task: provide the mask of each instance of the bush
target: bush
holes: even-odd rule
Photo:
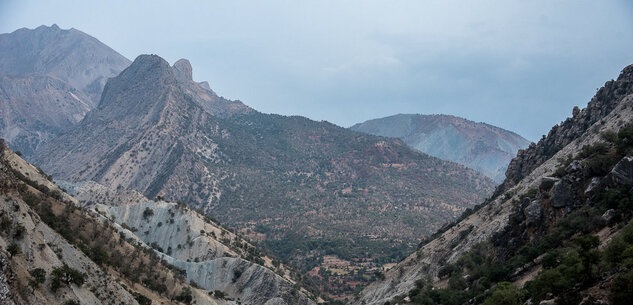
[[[154,215],[154,211],[151,208],[147,207],[146,206],[145,210],[144,210],[142,215],[143,219],[147,219],[146,220],[150,217]]]
[[[29,272],[33,279],[36,283],[41,284],[45,282],[46,278],[46,272],[44,269],[40,268],[35,268],[37,269],[34,269]]]
[[[12,256],[14,256],[22,252],[19,246],[14,242],[11,242],[7,247],[6,251]]]
[[[60,288],[64,284],[68,286],[72,284],[79,286],[83,285],[85,279],[84,274],[64,264],[62,267],[55,267],[51,273],[51,290],[55,291]]]
[[[486,305],[515,305],[522,304],[520,291],[512,284],[508,282],[499,282],[490,297],[485,300],[483,304]]]
[[[190,288],[188,287],[184,289],[183,290],[175,299],[178,301],[188,304],[190,304],[193,300],[192,292]]]
[[[134,297],[139,304],[140,305],[152,305],[152,300],[145,296],[141,294],[135,292]]]
[[[615,278],[612,284],[611,289],[611,294],[610,298],[612,304],[617,305],[624,305],[633,304],[633,270],[628,271],[628,272],[621,274]]]
[[[215,290],[213,293],[214,296],[219,299],[224,299],[225,297],[225,293],[219,290]]]

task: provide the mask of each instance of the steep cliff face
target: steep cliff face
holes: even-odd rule
[[[54,25],[50,27],[42,26],[33,30],[21,29],[9,34],[0,34],[0,137],[8,141],[13,149],[21,151],[25,156],[29,156],[40,144],[49,140],[79,122],[89,110],[93,109],[99,102],[102,90],[108,78],[115,76],[131,62],[96,39],[76,30],[63,30]]]
[[[526,148],[529,142],[521,136],[506,130],[486,124],[473,122],[465,119],[447,115],[424,115],[400,114],[394,116],[371,120],[354,125],[350,129],[371,134],[402,139],[408,145],[427,154],[443,159],[459,163],[482,173],[499,183],[503,181],[508,164],[519,149]]]
[[[607,114],[611,113],[624,97],[630,94],[633,89],[633,66],[628,66],[622,71],[617,80],[608,81],[596,94],[584,109],[574,108],[572,112],[572,117],[568,118],[559,125],[554,126],[550,131],[547,136],[542,138],[538,143],[518,152],[517,157],[512,160],[509,165],[506,174],[506,179],[502,185],[498,188],[496,193],[499,194],[512,187],[536,168],[549,159],[561,149],[577,138],[585,133],[596,123],[604,119]]]
[[[383,304],[388,301],[408,303],[419,302],[424,298],[432,298],[434,303],[481,303],[487,298],[493,297],[496,291],[502,291],[522,302],[521,295],[528,296],[533,303],[549,298],[564,302],[592,304],[592,299],[615,300],[621,292],[614,282],[623,281],[626,269],[611,269],[622,262],[610,256],[608,249],[615,247],[609,241],[619,239],[623,227],[633,216],[630,211],[632,178],[631,165],[633,118],[633,65],[625,68],[617,81],[607,82],[584,110],[574,109],[574,116],[552,130],[547,137],[519,154],[508,169],[508,177],[495,196],[457,223],[438,232],[415,252],[385,274],[384,279],[364,289],[354,304]],[[512,285],[497,283],[508,280]],[[571,260],[579,264],[573,269]],[[603,259],[606,265],[597,265]]]
[[[361,134],[324,122],[317,122],[301,117],[288,117],[258,113],[238,101],[228,101],[190,79],[191,67],[187,61],[179,61],[172,67],[157,55],[138,56],[133,64],[106,85],[101,103],[78,125],[37,151],[36,163],[57,178],[75,182],[92,180],[113,188],[136,189],[149,198],[161,197],[173,201],[181,201],[261,240],[275,255],[310,270],[326,250],[318,244],[327,245],[336,253],[348,258],[371,257],[376,253],[383,259],[396,256],[417,244],[420,232],[430,232],[482,198],[492,189],[493,182],[471,170],[412,150],[399,141]],[[394,217],[401,219],[395,226],[391,221]]]

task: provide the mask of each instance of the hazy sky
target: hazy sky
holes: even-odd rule
[[[400,1],[75,1],[50,1],[0,0],[0,32],[5,33],[24,27],[30,28],[57,23],[62,29],[75,28],[90,34],[132,60],[141,53],[158,54],[172,63],[181,58],[188,58],[193,64],[195,81],[207,80],[218,94],[230,99],[238,99],[261,112],[302,115],[317,120],[326,120],[345,127],[366,120],[400,113],[451,114],[499,126],[516,132],[531,140],[537,140],[553,126],[568,117],[574,104],[584,107],[603,82],[617,77],[622,68],[633,63],[633,0],[596,0]]]

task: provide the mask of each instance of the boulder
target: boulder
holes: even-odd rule
[[[551,177],[547,176],[549,177],[543,177],[540,184],[539,189],[546,192],[550,190],[554,185],[556,182],[560,181],[560,179],[555,177]]]
[[[557,208],[561,208],[570,205],[573,198],[573,195],[570,186],[562,181],[557,181],[553,186],[551,190],[551,203],[552,207]]]
[[[540,222],[542,215],[542,207],[540,201],[541,200],[534,200],[524,209],[524,213],[526,218],[526,223],[529,225],[533,224],[537,224]]]
[[[623,158],[616,164],[607,177],[609,182],[613,186],[633,185],[633,156],[628,156]]]

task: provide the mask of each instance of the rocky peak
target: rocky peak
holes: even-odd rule
[[[111,119],[114,117],[123,117],[144,116],[149,113],[150,116],[162,111],[166,104],[167,100],[159,97],[168,95],[168,92],[172,91],[178,82],[174,71],[164,59],[156,55],[140,55],[135,59],[133,63],[116,77],[108,80],[103,92],[101,100],[98,107],[99,111],[89,113],[88,116],[98,116],[104,119]]]
[[[584,109],[580,110],[576,107],[572,112],[572,117],[568,118],[563,122],[553,127],[550,132],[535,144],[533,142],[526,150],[520,150],[517,155],[510,163],[506,172],[506,180],[499,187],[495,193],[497,195],[502,193],[518,183],[521,179],[525,177],[533,170],[539,166],[572,141],[583,134],[595,123],[605,118],[620,102],[625,97],[633,93],[633,65],[629,65],[622,71],[617,80],[613,80],[607,81],[603,87],[599,89],[595,95]]]
[[[192,67],[190,62],[186,59],[181,59],[174,63],[173,67],[177,73],[178,76],[187,80],[191,81],[193,80],[192,75]]]

